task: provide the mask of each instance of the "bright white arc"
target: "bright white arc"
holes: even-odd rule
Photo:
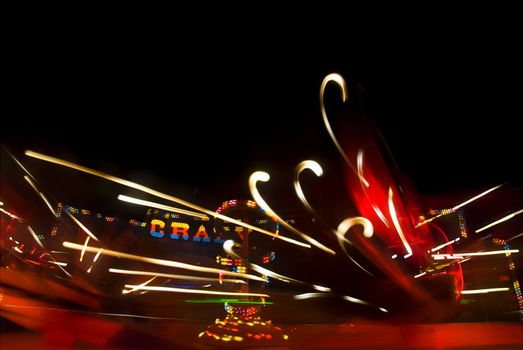
[[[389,211],[390,212],[393,223],[397,231],[399,236],[402,241],[404,246],[407,251],[407,254],[403,257],[406,258],[411,257],[413,253],[411,248],[403,232],[397,216],[397,215],[393,201],[393,191],[391,187],[389,187],[389,193],[388,197]]]
[[[296,166],[294,176],[294,185],[295,191],[298,197],[303,204],[313,215],[318,216],[316,212],[308,202],[301,187],[299,180],[300,175],[303,170],[308,169],[314,172],[316,176],[320,177],[323,175],[323,171],[319,163],[313,160],[306,160],[301,162]]]
[[[279,223],[289,230],[297,234],[309,243],[326,252],[330,254],[335,255],[335,251],[327,247],[313,238],[309,236],[297,229],[290,225],[278,216],[269,206],[263,199],[259,193],[257,189],[256,185],[258,181],[265,182],[269,181],[270,177],[268,173],[261,171],[255,171],[249,178],[249,187],[251,194],[258,205],[261,208],[270,216],[274,217]]]

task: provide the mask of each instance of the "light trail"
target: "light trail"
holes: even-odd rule
[[[151,286],[129,285],[125,284],[125,288],[131,288],[129,289],[135,288],[138,290],[157,291],[161,291],[177,293],[205,294],[212,295],[218,295],[241,296],[266,297],[270,297],[268,294],[256,293],[229,292],[208,290],[191,289],[156,286]]]
[[[313,238],[295,228],[286,222],[273,211],[265,201],[264,201],[256,187],[256,184],[258,181],[265,182],[269,181],[270,177],[268,173],[261,171],[255,171],[249,178],[249,187],[251,194],[258,205],[261,208],[270,216],[272,217],[282,225],[289,230],[295,233],[305,240],[309,243],[326,252],[330,254],[335,255],[335,251],[327,247]]]
[[[36,234],[30,226],[28,224],[27,228],[30,233],[34,239],[41,248],[45,249],[41,241],[37,236]]]
[[[370,187],[370,185],[364,177],[363,174],[363,155],[364,153],[362,149],[358,150],[357,159],[357,174],[364,194],[367,199],[371,205],[373,209],[380,219],[385,225],[388,229],[390,227],[388,221],[385,217],[383,213],[374,203],[370,203],[370,200],[367,194],[366,188]]]
[[[451,210],[454,211],[476,200],[497,189],[502,186],[504,185],[502,184],[499,185],[494,187],[481,193],[478,195],[452,208]]]
[[[333,231],[338,239],[338,243],[341,248],[349,259],[354,263],[361,269],[370,275],[374,277],[372,273],[367,270],[351,257],[346,248],[344,243],[353,244],[345,236],[350,229],[355,225],[359,225],[363,226],[363,235],[368,238],[373,237],[373,226],[370,220],[363,217],[350,217],[343,220],[338,226],[337,230]]]
[[[403,243],[404,246],[407,251],[407,254],[403,256],[406,258],[411,257],[413,253],[411,248],[405,236],[399,223],[399,221],[396,212],[393,201],[393,192],[391,187],[389,187],[389,194],[388,199],[389,209],[394,226],[395,227],[400,238]]]
[[[346,83],[344,79],[341,75],[334,73],[328,75],[324,78],[320,87],[320,107],[323,120],[326,128],[333,142],[345,161],[356,175],[357,171],[347,155],[342,148],[337,139],[333,131],[329,122],[325,108],[324,100],[325,88],[329,82],[333,82],[337,84],[341,90],[342,94],[342,101],[345,102],[347,101],[347,87]],[[366,186],[370,185],[363,179]]]
[[[523,213],[523,209],[516,212],[510,214],[500,219],[481,228],[475,231],[477,233],[481,232],[500,223],[504,222],[511,219],[517,215]]]
[[[216,282],[220,280],[220,279],[216,278],[200,277],[196,276],[184,275],[172,274],[156,272],[148,271],[127,270],[110,268],[108,271],[112,273],[125,274],[133,275],[154,276],[169,278],[186,280],[207,281],[205,282],[211,281]],[[236,279],[221,279],[223,282],[243,284],[248,284],[244,280]]]
[[[58,217],[57,213],[56,212],[47,199],[44,194],[40,191],[39,190],[34,182],[29,176],[25,175],[24,178],[30,185],[40,197],[44,202],[50,210],[53,213],[54,217]]]
[[[509,288],[505,287],[501,288],[491,288],[483,289],[469,290],[465,290],[461,291],[461,294],[482,294],[496,292],[509,291]]]
[[[280,235],[275,234],[266,230],[257,227],[231,218],[199,206],[171,195],[166,194],[139,184],[126,180],[95,170],[67,161],[54,157],[49,156],[26,149],[25,154],[31,157],[73,169],[96,176],[100,177],[105,179],[152,195],[161,198],[174,202],[204,213],[208,215],[258,232],[299,246],[311,248],[311,246],[302,242]]]
[[[444,247],[448,246],[460,240],[460,237],[459,237],[455,239],[440,245],[435,247],[428,251],[429,253],[432,252],[437,251]]]
[[[476,256],[484,256],[495,255],[504,254],[519,253],[519,250],[515,249],[510,249],[508,250],[499,250],[495,251],[477,252],[465,253],[443,254],[433,254],[432,256],[435,260],[452,259],[461,259],[465,257]]]
[[[183,269],[207,273],[213,273],[245,278],[258,281],[266,281],[258,276],[247,274],[239,273],[207,267],[198,266],[190,264],[169,260],[146,257],[106,249],[100,254],[104,255],[117,257],[136,261],[140,261],[157,265]],[[83,246],[82,245],[70,242],[63,242],[64,247],[76,250],[81,250]],[[86,247],[86,251],[91,252],[97,252],[99,248],[91,247]]]

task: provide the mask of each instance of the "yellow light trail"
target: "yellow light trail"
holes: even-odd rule
[[[118,198],[119,200],[130,203],[150,207],[164,210],[166,211],[178,213],[208,220],[210,219],[207,215],[174,207],[165,205],[158,203],[144,200],[124,195],[119,195]]]
[[[396,229],[399,236],[402,241],[404,246],[407,251],[407,254],[403,256],[406,258],[411,257],[413,253],[411,248],[405,236],[399,223],[399,221],[396,212],[393,201],[393,192],[391,187],[389,187],[389,194],[388,199],[389,209],[394,226]]]
[[[232,249],[235,247],[241,249],[241,245],[233,240],[228,240],[224,242],[223,247],[224,251],[231,256],[237,259],[239,259],[253,270],[259,273],[281,281],[287,283],[308,284],[308,283],[286,276],[277,273],[267,269],[260,266],[246,261]]]
[[[297,229],[292,226],[279,217],[268,205],[263,199],[259,193],[256,187],[256,183],[259,181],[265,182],[269,181],[270,177],[268,173],[261,171],[255,171],[249,178],[249,187],[251,194],[258,206],[264,210],[267,214],[275,219],[283,226],[289,230],[295,233],[305,240],[309,243],[326,252],[330,254],[335,255],[335,251],[327,247],[313,238],[304,233]]]
[[[41,198],[56,218],[58,216],[56,212],[47,199],[44,194],[40,191],[39,190],[34,182],[29,176],[25,175],[24,178],[30,185]]]
[[[364,271],[373,277],[374,275],[363,267],[351,257],[346,248],[344,243],[353,244],[345,236],[350,229],[355,225],[359,225],[363,226],[363,235],[368,238],[373,237],[373,226],[371,222],[367,219],[363,217],[350,217],[345,219],[339,224],[337,229],[335,232],[339,245],[349,259]]]
[[[465,257],[476,256],[484,256],[495,255],[504,254],[519,253],[519,250],[515,249],[509,249],[507,250],[499,250],[495,251],[477,252],[463,253],[445,254],[433,254],[432,256],[435,260],[452,259],[461,259]]]
[[[136,183],[126,180],[95,170],[67,161],[54,157],[49,156],[26,149],[25,154],[31,157],[73,169],[96,176],[100,177],[105,179],[152,195],[161,198],[174,202],[204,213],[208,215],[258,232],[299,246],[311,248],[311,246],[302,242],[281,235],[277,235],[271,232],[226,216],[204,208],[181,199],[158,191]]]
[[[20,222],[24,222],[25,221],[21,218],[13,214],[8,211],[3,209],[4,208],[0,208],[0,212],[1,212],[5,214],[13,219],[14,219]]]
[[[223,291],[205,290],[194,289],[180,288],[167,287],[157,286],[149,286],[129,285],[125,285],[125,288],[131,288],[129,289],[135,288],[138,290],[157,291],[161,291],[179,293],[201,294],[216,295],[241,296],[266,297],[270,297],[268,294],[256,293],[227,292]]]
[[[432,252],[437,251],[444,247],[448,246],[460,240],[459,236],[458,238],[455,239],[440,245],[435,247],[428,251],[428,252]]]
[[[143,287],[147,285],[155,279],[157,278],[157,276],[153,276],[153,277],[143,283],[137,286],[140,288]],[[133,289],[126,290],[122,290],[122,294],[127,294],[132,292],[138,290],[138,288],[131,288]]]
[[[475,231],[477,233],[481,232],[491,227],[503,222],[511,219],[517,215],[523,213],[523,209],[516,212],[510,214],[502,218]]]
[[[84,244],[82,248],[80,256],[79,261],[82,262],[86,249],[88,245],[89,239],[90,241],[90,236],[87,236],[85,240]]]
[[[39,238],[38,238],[36,234],[30,226],[28,224],[27,228],[30,233],[34,239],[41,248],[45,249]]]
[[[100,249],[96,255],[95,256],[91,265],[87,271],[87,273],[90,273],[96,262],[104,249],[105,248],[100,248]]]
[[[172,274],[156,272],[151,271],[147,271],[127,270],[110,268],[109,272],[113,273],[124,274],[136,275],[151,276],[155,276],[169,278],[186,280],[207,281],[211,281],[215,282],[219,281],[220,279],[216,278],[200,277],[196,276],[184,275]],[[221,279],[224,282],[242,284],[248,284],[244,280],[238,279]]]
[[[92,238],[97,241],[100,241],[92,232],[75,217],[69,211],[65,210],[66,214],[83,230],[86,234]]]
[[[477,199],[478,199],[495,190],[504,185],[502,184],[499,185],[494,187],[481,193],[478,195],[452,208],[451,210],[454,211],[460,208],[461,207],[466,205]]]
[[[131,260],[140,261],[157,265],[183,269],[207,273],[213,273],[245,278],[258,281],[265,281],[265,280],[257,276],[213,268],[200,266],[174,261],[141,256],[106,249],[100,254],[104,255],[117,257]],[[80,250],[84,247],[82,245],[70,242],[63,242],[64,247],[76,250]],[[87,246],[85,251],[92,252],[97,252],[99,248]]]

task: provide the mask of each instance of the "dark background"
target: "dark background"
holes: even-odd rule
[[[321,118],[318,93],[322,78],[333,71],[342,74],[349,84],[349,103],[379,128],[400,171],[418,193],[432,195],[459,192],[462,197],[505,182],[512,188],[520,188],[523,177],[519,159],[522,148],[521,130],[518,120],[521,115],[522,76],[521,55],[516,44],[516,28],[510,19],[491,22],[456,16],[445,17],[448,22],[421,17],[408,22],[380,23],[380,19],[356,24],[351,23],[353,15],[347,14],[347,26],[341,21],[341,28],[324,27],[313,21],[299,20],[299,25],[282,25],[282,19],[268,23],[243,19],[231,27],[211,22],[198,32],[196,23],[190,27],[179,24],[170,29],[135,31],[126,27],[101,30],[92,25],[72,30],[53,24],[12,39],[8,57],[7,107],[1,130],[2,145],[19,157],[26,148],[69,160],[154,187],[215,209],[225,199],[249,197],[247,180],[253,170],[264,170],[272,174],[271,183],[262,185],[265,194],[278,193],[283,207],[298,204],[288,199],[292,194],[291,175],[295,165],[303,159],[317,159],[336,185],[342,160],[327,134]],[[337,134],[341,135],[342,118],[333,115],[331,122]],[[336,104],[338,92],[332,87],[327,93]],[[34,169],[40,161],[27,160]]]

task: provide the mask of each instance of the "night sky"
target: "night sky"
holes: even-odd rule
[[[275,184],[274,191],[290,185],[293,167],[303,159],[317,159],[327,171],[335,171],[342,161],[323,126],[317,94],[323,77],[332,72],[342,73],[349,85],[349,105],[378,126],[400,171],[420,194],[450,193],[466,189],[473,193],[506,181],[513,187],[521,186],[523,175],[519,159],[523,144],[517,120],[521,113],[521,55],[507,39],[447,35],[443,38],[434,33],[423,42],[408,38],[382,37],[377,40],[348,40],[335,45],[316,39],[286,42],[286,35],[276,43],[270,38],[258,37],[244,42],[211,37],[204,41],[181,39],[168,50],[151,43],[106,39],[102,41],[80,39],[66,44],[60,39],[45,41],[36,39],[14,54],[15,79],[10,89],[13,105],[2,127],[2,144],[20,156],[22,149],[32,149],[145,183],[152,187],[213,206],[226,199],[248,196],[247,180],[252,170],[265,170],[287,184]],[[335,104],[339,92],[333,87],[328,93]],[[331,120],[335,129],[343,122],[338,115]]]

